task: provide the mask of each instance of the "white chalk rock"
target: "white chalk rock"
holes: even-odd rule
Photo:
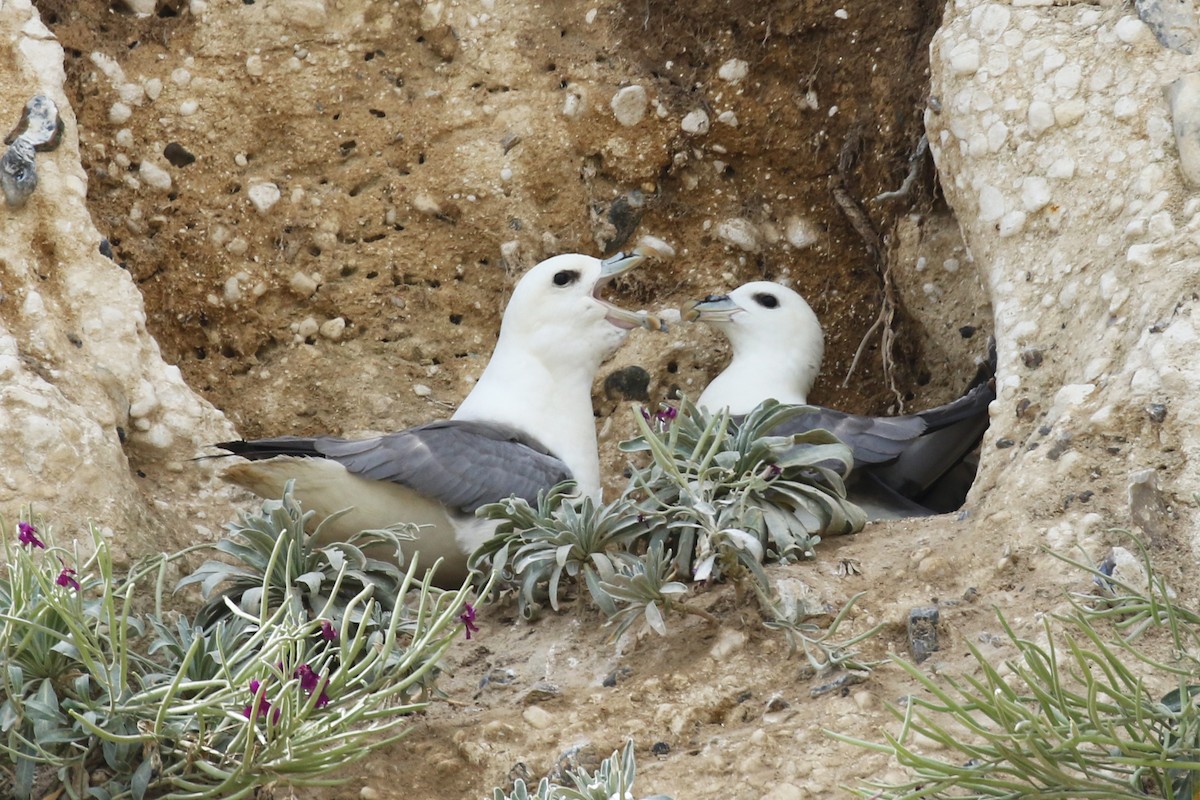
[[[1030,132],[1036,137],[1040,135],[1055,124],[1054,109],[1047,103],[1043,101],[1035,101],[1030,103],[1027,116]]]
[[[142,161],[139,167],[139,175],[144,182],[151,187],[165,192],[170,190],[172,186],[172,178],[168,172],[149,161]]]
[[[730,59],[720,66],[718,72],[718,77],[722,80],[732,83],[737,83],[745,79],[748,75],[749,69],[749,65],[747,61],[739,59]]]
[[[681,123],[682,130],[686,133],[694,135],[700,135],[708,133],[710,126],[710,121],[707,113],[700,109],[698,109],[686,114]]]
[[[1032,213],[1038,211],[1050,202],[1051,196],[1048,182],[1043,178],[1035,176],[1023,179],[1021,193],[1022,205],[1026,211]]]
[[[625,86],[613,95],[610,106],[618,122],[625,127],[631,127],[636,125],[644,118],[647,108],[648,101],[645,89],[639,85]]]
[[[1180,170],[1186,182],[1194,187],[1200,187],[1200,72],[1194,72],[1179,78],[1168,86],[1165,92],[1172,116],[1172,124],[1180,161]]]
[[[281,199],[281,189],[274,183],[263,182],[251,184],[247,192],[248,198],[259,214],[265,214]]]
[[[715,234],[719,240],[729,246],[748,252],[757,252],[761,245],[761,235],[757,227],[751,222],[743,218],[733,218],[719,223],[715,228]]]
[[[948,60],[951,71],[958,75],[971,75],[979,70],[981,62],[981,55],[979,41],[972,39],[965,39],[953,47],[949,54]]]

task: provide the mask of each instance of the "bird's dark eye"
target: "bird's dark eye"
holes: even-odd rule
[[[575,282],[579,279],[580,275],[577,271],[564,270],[554,274],[553,281],[556,286],[566,286]]]
[[[772,309],[778,307],[779,303],[778,298],[772,294],[763,292],[754,295],[754,300],[760,305],[765,308]]]

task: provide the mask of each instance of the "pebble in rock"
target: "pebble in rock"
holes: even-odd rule
[[[1140,18],[1151,30],[1162,46],[1187,55],[1195,54],[1197,48],[1198,30],[1196,12],[1191,2],[1179,2],[1179,0],[1135,0],[1135,7]]]
[[[346,322],[344,318],[340,317],[335,317],[321,324],[319,331],[321,337],[333,341],[339,341],[343,337],[346,327]]]
[[[615,117],[620,124],[626,127],[636,126],[645,116],[648,101],[645,89],[638,84],[624,87],[614,94],[610,104]]]
[[[276,184],[267,182],[252,184],[248,190],[247,194],[251,202],[259,214],[265,214],[281,199],[281,191]]]
[[[740,59],[730,59],[720,66],[718,73],[718,77],[722,80],[732,83],[737,83],[745,79],[748,75],[749,69],[749,65],[747,61]]]
[[[1184,178],[1188,184],[1194,187],[1200,186],[1200,72],[1194,72],[1177,79],[1166,88],[1165,93],[1171,111],[1173,130],[1176,141],[1180,162],[1180,168]]]
[[[743,218],[733,218],[719,223],[715,228],[715,234],[719,240],[726,244],[746,252],[757,252],[760,247],[760,234],[757,227],[751,222]]]
[[[9,146],[0,160],[0,187],[3,191],[8,205],[15,208],[23,206],[35,189],[38,182],[35,164],[35,152],[54,150],[61,141],[64,126],[55,103],[45,95],[36,95],[27,102],[17,125],[4,141]]]
[[[710,121],[706,112],[700,109],[698,109],[686,114],[681,123],[682,130],[686,133],[694,135],[702,135],[708,133],[710,126]]]
[[[144,182],[151,187],[159,190],[165,192],[170,190],[172,186],[172,178],[168,172],[149,161],[142,161],[139,167],[139,175]]]

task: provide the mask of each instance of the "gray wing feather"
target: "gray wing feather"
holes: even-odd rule
[[[573,476],[566,465],[532,438],[511,427],[480,422],[447,420],[371,439],[351,440],[324,437],[313,440],[314,449],[322,455],[340,463],[350,472],[368,479],[399,483],[453,508],[472,514],[479,506],[515,495],[534,504],[539,492]]]
[[[884,463],[898,457],[906,447],[925,432],[927,425],[919,416],[873,417],[853,414],[816,406],[814,412],[791,419],[771,432],[775,435],[792,435],[818,429],[826,429],[852,449],[856,469],[868,464]]]

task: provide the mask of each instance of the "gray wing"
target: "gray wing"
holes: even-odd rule
[[[429,424],[372,439],[354,440],[319,438],[313,440],[313,448],[320,454],[342,464],[349,472],[368,479],[399,483],[453,508],[472,514],[477,507],[515,495],[535,504],[539,492],[573,477],[567,465],[530,437],[511,427],[483,422],[449,420]]]
[[[352,441],[335,437],[280,437],[262,440],[223,442],[216,446],[254,461],[280,456],[326,458],[337,461],[350,472],[368,479],[400,483],[451,508],[470,514],[479,506],[515,495],[535,504],[539,492],[573,476],[566,464],[531,437],[510,426],[474,421],[445,420],[374,438]]]
[[[883,464],[902,457],[907,460],[928,462],[943,459],[952,463],[970,450],[987,425],[989,404],[995,397],[994,389],[989,384],[981,384],[949,403],[910,415],[881,417],[852,414],[818,406],[810,413],[792,419],[772,431],[786,436],[822,428],[832,433],[853,450],[856,468],[874,464]]]
[[[772,430],[772,435],[793,435],[817,429],[826,429],[852,449],[855,469],[866,465],[888,462],[898,457],[908,446],[925,432],[927,425],[919,416],[875,417],[852,414],[822,407],[814,407],[814,412],[793,418]]]

